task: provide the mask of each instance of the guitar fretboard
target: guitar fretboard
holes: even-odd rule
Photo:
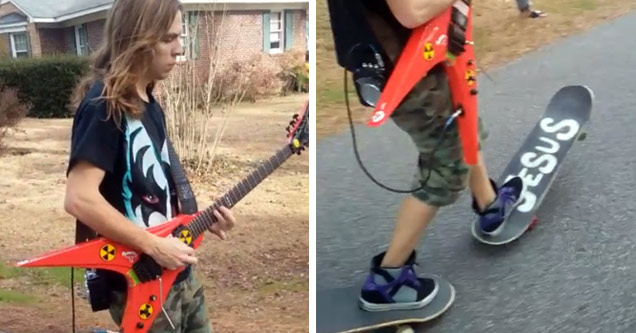
[[[203,211],[186,226],[193,233],[192,237],[195,239],[205,232],[211,225],[217,221],[216,215],[214,217],[213,211],[221,206],[231,208],[235,205],[266,178],[270,175],[288,159],[293,153],[291,147],[287,145],[279,150],[267,160],[259,165],[257,168],[210,206]]]

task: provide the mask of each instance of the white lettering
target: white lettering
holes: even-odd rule
[[[552,155],[541,155],[537,157],[539,155],[533,152],[530,152],[523,154],[521,158],[521,162],[525,167],[530,168],[537,168],[538,166],[540,171],[545,174],[548,174],[552,172],[558,163],[558,161],[556,157]],[[544,167],[539,167],[544,162],[547,163]]]
[[[373,116],[372,119],[373,122],[378,122],[384,119],[385,115],[385,112],[380,110],[378,111],[376,111]]]
[[[122,251],[122,256],[123,256],[130,261],[128,262],[134,263],[134,262],[137,258],[137,253],[133,251],[124,251],[123,253]]]
[[[529,191],[526,191],[523,196],[522,199],[522,203],[517,206],[517,210],[524,213],[530,212],[534,206],[537,198],[535,194]]]
[[[443,35],[440,35],[436,41],[436,45],[446,45],[447,37],[444,33]]]
[[[544,176],[540,174],[533,178],[531,174],[527,174],[528,170],[527,168],[523,168],[518,175],[507,175],[505,182],[516,176],[521,177],[527,189],[524,193],[519,204],[516,209],[521,212],[527,212],[531,211],[535,204],[537,198],[535,194],[528,190],[529,187],[534,187],[538,185],[543,177]]]
[[[541,120],[540,125],[541,129],[548,133],[554,133],[560,131],[561,129],[568,128],[568,131],[564,133],[559,133],[556,135],[557,139],[563,141],[567,141],[571,139],[578,133],[580,126],[575,120],[570,119],[566,119],[561,121],[554,125],[552,125],[554,122],[554,118],[547,117]]]
[[[526,184],[526,187],[534,187],[538,186],[541,181],[543,177],[543,174],[539,174],[535,177],[533,178],[531,174],[527,174],[528,169],[527,168],[523,168],[519,174],[519,175],[523,180],[524,184]]]
[[[551,147],[545,147],[537,146],[536,149],[542,152],[548,153],[550,154],[554,154],[559,150],[560,146],[558,142],[554,140],[548,138],[542,137],[540,137],[539,140],[543,141],[549,144],[551,144]]]
[[[545,175],[552,173],[557,166],[559,161],[555,155],[559,151],[561,147],[558,141],[548,137],[540,136],[538,140],[546,145],[538,145],[534,147],[533,151],[527,152],[521,155],[520,162],[523,167],[519,172],[517,176],[521,177],[526,187],[526,190],[521,199],[520,203],[517,207],[517,211],[525,213],[530,212],[534,207],[537,201],[537,196],[530,189],[539,186]],[[556,139],[562,141],[568,141],[575,137],[579,131],[580,127],[579,123],[571,119],[567,119],[557,122],[552,118],[546,117],[540,121],[540,128],[547,133],[556,133]],[[505,182],[506,182],[516,175],[507,175]],[[539,155],[536,151],[543,153]],[[537,172],[533,173],[534,168]]]

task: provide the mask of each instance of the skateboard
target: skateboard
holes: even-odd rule
[[[493,236],[482,233],[479,227],[479,220],[475,219],[472,226],[472,234],[480,242],[491,245],[501,245],[509,243],[521,237],[525,232],[533,229],[536,225],[538,220],[536,213],[558,172],[566,155],[576,140],[583,140],[586,134],[581,130],[590,117],[594,101],[594,95],[592,90],[585,86],[564,86],[551,99],[544,114],[504,170],[497,184],[501,185],[514,176],[519,176],[523,179],[525,189],[519,203],[506,220],[500,233]]]
[[[316,306],[317,314],[317,333],[356,332],[366,332],[384,328],[394,327],[398,333],[414,332],[412,328],[406,324],[428,322],[440,316],[447,311],[454,301],[455,295],[454,287],[446,280],[438,276],[428,275],[436,280],[439,286],[437,294],[432,301],[421,309],[409,310],[395,310],[376,312],[366,311],[360,308],[358,302],[362,283],[342,288],[318,290]]]

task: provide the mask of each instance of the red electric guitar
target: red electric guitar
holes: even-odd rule
[[[37,257],[19,262],[17,267],[43,267],[62,266],[84,268],[97,268],[114,271],[125,276],[128,283],[127,300],[120,330],[125,333],[144,333],[148,331],[157,315],[162,315],[162,305],[176,277],[184,268],[176,270],[164,270],[149,256],[135,251],[126,246],[105,238],[98,238],[77,245],[49,252]],[[147,229],[151,233],[164,237],[172,236],[177,237],[185,243],[195,248],[199,247],[205,232],[217,220],[212,211],[221,205],[231,208],[274,171],[293,154],[300,154],[309,144],[308,102],[305,103],[300,113],[295,115],[288,128],[287,144],[208,208],[193,215],[180,215],[166,223]],[[163,272],[157,276],[152,273],[157,271]]]
[[[453,6],[425,24],[413,30],[412,34],[400,56],[391,75],[376,104],[376,108],[368,124],[373,127],[381,125],[390,116],[413,87],[434,67],[443,62],[445,71],[448,76],[454,110],[461,111],[458,121],[459,130],[464,151],[465,162],[470,165],[476,164],[478,151],[477,87],[476,76],[476,68],[472,38],[472,9],[469,0],[457,0]]]

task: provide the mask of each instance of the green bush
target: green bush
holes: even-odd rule
[[[75,56],[56,56],[51,57],[5,61],[0,61],[0,83],[17,90],[19,99],[23,103],[32,105],[27,116],[41,118],[60,118],[72,116],[72,111],[69,107],[70,100],[75,86],[83,75],[89,70],[90,62],[88,58],[82,58]]]

